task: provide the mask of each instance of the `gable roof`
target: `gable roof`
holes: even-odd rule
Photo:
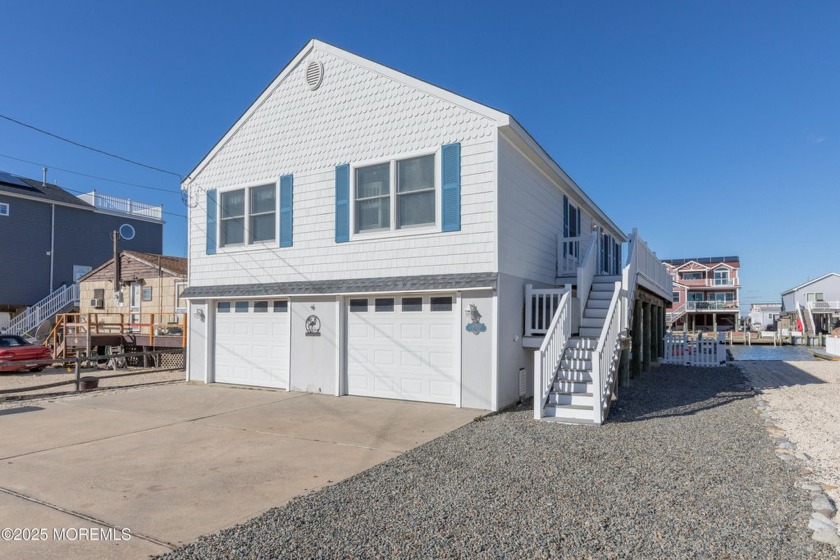
[[[809,285],[827,278],[833,276],[840,277],[840,274],[832,272],[822,276],[806,282],[795,287],[789,289],[783,292],[782,291],[782,295],[797,291],[802,288]]]
[[[452,92],[446,89],[313,38],[304,46],[266,87],[257,98],[231,126],[214,146],[186,176],[182,182],[182,190],[188,188],[190,182],[204,169],[257,110],[267,101],[288,75],[300,65],[309,53],[316,49],[347,61],[433,96],[437,97],[494,121],[497,127],[509,132],[518,146],[530,152],[548,169],[565,182],[579,200],[590,207],[607,229],[621,241],[627,241],[628,237],[592,200],[533,138],[511,115]]]
[[[92,206],[57,185],[14,175],[6,172],[0,172],[0,194],[6,194],[17,197],[40,200],[49,203],[59,203],[65,205],[70,205],[93,210]]]
[[[160,272],[167,276],[186,278],[188,269],[188,258],[168,256],[142,252],[125,250],[120,252],[121,266],[124,258],[129,257],[137,260],[152,269],[157,270],[160,263]],[[79,282],[85,281],[106,269],[113,266],[114,260],[112,257],[80,278]]]

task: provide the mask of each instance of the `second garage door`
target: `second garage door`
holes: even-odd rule
[[[456,299],[453,295],[417,296],[406,295],[393,297],[368,296],[352,297],[347,304],[348,329],[347,374],[347,393],[353,395],[453,404],[457,403],[460,375],[460,340],[457,320]]]
[[[216,304],[215,382],[280,388],[287,388],[289,369],[289,317],[287,301],[221,301]]]

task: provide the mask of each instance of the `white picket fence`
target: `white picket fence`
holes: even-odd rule
[[[689,339],[685,333],[678,334],[668,333],[664,336],[665,348],[663,363],[670,364],[712,367],[726,366],[727,358],[725,341],[723,333],[713,334],[700,334],[697,339]]]

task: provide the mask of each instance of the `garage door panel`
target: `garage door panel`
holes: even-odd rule
[[[215,378],[217,382],[281,388],[285,388],[288,377],[289,327],[289,315],[285,312],[254,312],[254,306],[249,303],[248,312],[230,313],[217,313],[216,318],[216,357]]]
[[[430,312],[429,296],[424,296],[422,310],[402,312],[401,297],[395,296],[394,311],[375,312],[374,296],[368,296],[368,311],[349,311],[347,330],[347,382],[349,394],[455,404],[460,376],[460,365],[457,359],[460,338],[454,324],[457,318],[455,311]]]

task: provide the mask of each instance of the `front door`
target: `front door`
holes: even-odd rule
[[[138,282],[132,282],[130,285],[129,311],[130,315],[129,321],[131,325],[129,330],[135,332],[140,330],[139,324],[141,320],[142,285]]]

